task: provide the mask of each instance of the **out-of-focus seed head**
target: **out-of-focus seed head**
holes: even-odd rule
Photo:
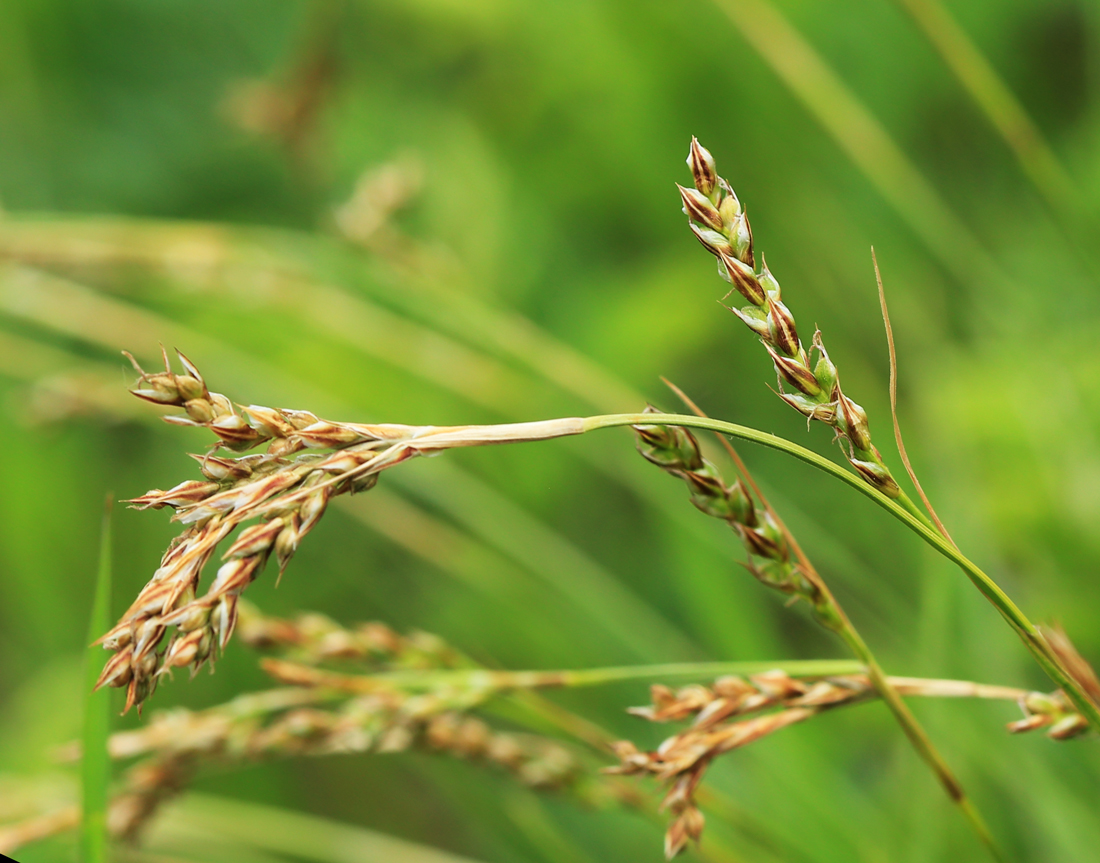
[[[1023,699],[1023,707],[1027,712],[1052,715],[1064,713],[1067,705],[1061,698],[1047,693],[1037,692],[1029,692]]]
[[[693,136],[687,160],[687,164],[691,170],[695,187],[701,193],[708,196],[712,193],[718,181],[714,159],[710,152],[700,145],[698,140]]]
[[[691,840],[698,840],[704,827],[704,817],[697,807],[689,804],[684,806],[671,823],[666,831],[664,848],[666,859],[671,860],[683,851]]]
[[[1054,723],[1047,732],[1047,736],[1055,740],[1065,740],[1082,735],[1089,730],[1089,722],[1082,714],[1072,713]]]
[[[721,234],[725,231],[725,225],[719,211],[711,202],[707,196],[695,189],[686,188],[676,184],[682,199],[684,213],[691,219]]]
[[[1013,721],[1006,724],[1006,729],[1011,733],[1021,733],[1049,726],[1054,723],[1054,717],[1043,714],[1033,714],[1022,719]]]

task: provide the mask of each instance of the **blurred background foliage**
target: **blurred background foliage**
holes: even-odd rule
[[[692,133],[711,149],[751,213],[756,236],[800,321],[819,325],[852,393],[888,440],[887,362],[868,249],[878,250],[900,350],[900,414],[916,466],[955,537],[1036,619],[1061,620],[1087,657],[1100,657],[1100,531],[1100,231],[1100,13],[1089,2],[1018,0],[849,0],[838,5],[788,0],[464,0],[189,0],[5,0],[0,6],[0,356],[5,474],[0,496],[0,773],[54,775],[50,747],[78,735],[83,641],[91,603],[101,502],[190,479],[206,435],[166,426],[127,393],[126,347],[153,365],[160,342],[186,350],[215,388],[242,402],[307,408],[336,419],[448,424],[637,410],[646,399],[678,409],[656,376],[673,378],[712,415],[763,428],[830,453],[828,438],[769,394],[770,365],[747,331],[715,303],[724,287],[684,224],[675,189]],[[387,474],[379,488],[336,509],[305,543],[278,591],[266,576],[249,594],[268,613],[314,608],[345,622],[372,619],[435,632],[490,666],[552,668],[679,660],[843,657],[841,647],[743,573],[734,536],[692,510],[681,488],[641,461],[623,430],[561,442],[452,453]],[[352,847],[357,825],[485,861],[660,860],[660,827],[633,815],[585,811],[470,764],[414,753],[287,762],[202,778],[198,791],[241,799],[232,836],[197,802],[155,840],[173,860],[345,859],[308,848]],[[707,828],[729,861],[954,861],[981,857],[970,835],[878,703],[828,715],[721,760],[707,778],[733,802]],[[1045,682],[1013,635],[962,577],[867,501],[791,460],[753,449],[744,455],[890,671],[1042,688]],[[1099,844],[1097,744],[1004,735],[1010,705],[913,704],[1015,860],[1092,860]],[[163,513],[117,512],[115,611],[145,582],[173,531]],[[234,643],[215,675],[161,687],[151,708],[211,705],[264,682],[247,647]],[[558,700],[619,734],[654,743],[659,732],[622,711],[647,699],[642,683],[559,694]],[[24,861],[71,860],[69,839],[28,847]],[[316,841],[278,843],[280,831]]]

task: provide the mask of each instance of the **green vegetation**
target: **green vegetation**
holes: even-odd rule
[[[182,349],[230,400],[307,410],[337,422],[466,425],[685,409],[657,376],[668,376],[711,416],[795,442],[806,456],[737,443],[757,480],[887,674],[1047,690],[1053,685],[952,559],[999,601],[997,585],[1036,622],[1060,622],[1086,658],[1099,659],[1100,504],[1100,220],[1100,18],[1090,5],[1036,0],[815,4],[776,0],[702,0],[690,3],[315,0],[305,3],[75,4],[9,0],[0,11],[0,387],[5,407],[6,481],[0,494],[0,827],[79,800],[79,770],[56,750],[75,739],[101,750],[107,726],[81,725],[108,693],[90,698],[82,668],[90,610],[110,578],[114,621],[147,581],[177,528],[162,514],[115,509],[113,571],[95,573],[104,492],[126,499],[203,476],[184,452],[204,452],[210,431],[172,427],[126,391],[135,378],[120,349],[156,370],[161,344]],[[339,497],[297,552],[276,590],[275,565],[249,589],[248,601],[282,619],[313,608],[348,628],[366,619],[438,634],[455,652],[437,656],[412,634],[412,666],[383,666],[379,680],[460,679],[490,669],[593,669],[582,688],[513,691],[476,706],[491,728],[589,742],[628,738],[648,750],[672,732],[623,711],[649,701],[648,683],[712,683],[715,674],[828,660],[848,674],[852,658],[803,602],[792,607],[744,573],[739,536],[690,507],[684,491],[639,458],[625,429],[526,445],[458,450],[391,469],[368,494]],[[658,860],[665,822],[655,781],[613,778],[638,794],[638,809],[609,804],[602,784],[516,782],[520,761],[457,741],[442,721],[426,726],[438,750],[261,759],[198,766],[186,795],[153,824],[143,851],[114,846],[107,859],[225,861],[393,859],[508,861]],[[981,859],[981,847],[880,701],[869,697],[715,759],[699,795],[707,833],[686,858],[732,861],[945,861]],[[916,472],[962,553],[911,512],[852,475],[824,429],[767,392],[773,362],[717,300],[726,291],[677,211],[690,135],[707,144],[743,202],[807,344],[814,325],[870,419],[884,470],[907,485],[889,430],[889,366],[869,247],[881,265],[899,354],[899,418]],[[1001,730],[1022,714],[1002,693],[981,699],[906,699],[1010,861],[1091,860],[1100,841],[1094,803],[1100,760],[1094,734],[1063,743]],[[151,728],[168,707],[202,711],[272,686],[250,638],[231,641],[213,676],[181,669],[113,728]],[[88,828],[25,845],[22,863],[73,861]],[[701,435],[705,456],[732,479],[728,458]],[[614,758],[577,749],[587,777]],[[108,765],[88,763],[83,788],[101,787]],[[804,461],[850,477],[859,494]]]

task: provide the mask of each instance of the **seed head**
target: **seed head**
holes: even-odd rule
[[[763,306],[766,296],[764,291],[751,267],[735,256],[721,251],[718,255],[720,274],[747,300],[755,306]]]
[[[896,498],[901,494],[901,489],[890,473],[883,465],[858,459],[849,459],[850,463],[866,481],[877,488],[888,497]]]
[[[719,211],[711,202],[707,196],[695,189],[688,189],[677,184],[683,204],[683,211],[690,219],[720,233],[726,229]]]
[[[768,304],[769,309],[767,318],[769,339],[779,350],[788,356],[795,356],[800,353],[801,347],[798,337],[793,316],[784,304],[777,299],[771,299]]]
[[[692,222],[688,222],[690,228],[704,248],[713,255],[718,256],[722,253],[733,255],[733,248],[728,239],[722,234],[713,230],[700,228]]]
[[[838,426],[857,450],[868,453],[872,447],[867,415],[862,407],[840,392],[837,401],[837,414]]]
[[[700,145],[697,139],[693,136],[690,148],[687,163],[692,173],[695,186],[698,191],[705,195],[710,196],[718,181],[715,165],[715,161],[709,151]]]
[[[804,394],[811,397],[816,396],[821,393],[822,389],[817,380],[809,368],[797,359],[782,356],[772,349],[770,345],[765,345],[780,379],[791,385]]]

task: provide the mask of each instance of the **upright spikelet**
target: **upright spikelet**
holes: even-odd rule
[[[815,332],[808,352],[797,334],[794,316],[782,301],[780,286],[764,262],[757,273],[752,232],[746,212],[727,181],[716,174],[713,156],[693,137],[687,162],[693,173],[694,188],[678,187],[689,226],[702,245],[717,258],[719,275],[733,287],[726,297],[736,292],[744,302],[728,307],[758,336],[768,352],[778,375],[780,397],[810,420],[818,420],[834,428],[847,458],[858,473],[887,496],[897,497],[901,490],[872,443],[865,411],[842,392],[836,368],[825,349],[819,330]]]

